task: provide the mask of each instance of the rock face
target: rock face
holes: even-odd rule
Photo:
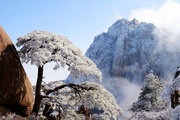
[[[156,33],[160,30],[155,25],[151,23],[139,22],[135,19],[129,21],[125,19],[121,19],[116,22],[110,27],[106,33],[105,32],[95,37],[94,41],[86,52],[86,56],[96,63],[97,67],[100,69],[103,74],[103,80],[109,78],[125,78],[131,81],[141,83],[144,79],[146,74],[151,70],[153,70],[155,74],[161,78],[166,79],[172,75],[173,75],[175,69],[179,64],[179,60],[178,56],[179,52],[177,50],[174,52],[168,51],[167,46],[160,45],[160,37]],[[164,42],[168,37],[168,33],[167,36],[163,36]],[[159,49],[161,46],[161,50]]]
[[[10,111],[20,115],[23,116],[27,116],[31,113],[33,106],[34,98],[32,86],[26,74],[18,56],[18,54],[12,42],[9,37],[0,25],[0,107],[4,107],[9,109]],[[0,115],[3,115],[3,111],[0,111]]]

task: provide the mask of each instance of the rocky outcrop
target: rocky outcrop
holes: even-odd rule
[[[12,42],[9,37],[1,26],[0,27],[0,106],[1,108],[3,107],[7,108],[12,112],[14,112],[22,116],[27,116],[31,113],[33,106],[34,98],[32,86],[19,59],[18,54]],[[1,116],[4,112],[3,109],[1,109],[0,110],[0,114]]]
[[[156,75],[163,79],[167,79],[173,75],[175,69],[179,64],[179,51],[175,49],[175,52],[168,51],[167,46],[163,46],[159,41],[166,41],[168,34],[161,39],[158,35],[159,30],[155,25],[151,23],[140,22],[135,19],[130,21],[126,19],[122,19],[117,21],[110,27],[106,33],[105,32],[95,37],[94,41],[86,52],[86,56],[96,63],[97,67],[100,69],[103,74],[103,81],[109,80],[109,78],[125,78],[131,81],[141,83],[144,79],[146,74],[152,69]],[[158,48],[162,48],[161,50]]]

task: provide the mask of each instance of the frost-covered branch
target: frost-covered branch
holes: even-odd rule
[[[51,93],[59,90],[66,87],[69,87],[75,90],[78,94],[82,92],[84,92],[90,90],[94,90],[94,88],[90,87],[86,87],[75,84],[69,83],[70,84],[66,84],[53,88],[55,89],[48,89],[50,90],[46,91],[46,95],[49,95]]]

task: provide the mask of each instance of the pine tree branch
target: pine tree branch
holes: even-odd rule
[[[90,90],[94,90],[94,88],[90,87],[86,87],[71,83],[67,84],[66,84],[56,87],[53,89],[48,90],[45,94],[48,95],[52,93],[53,92],[57,91],[66,87],[69,87],[75,90],[75,93],[80,94],[78,93],[84,92]]]

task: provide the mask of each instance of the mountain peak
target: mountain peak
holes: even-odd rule
[[[167,64],[168,62],[170,63],[172,59],[176,59],[176,55],[170,53],[171,59],[164,59],[169,55],[169,51],[156,51],[158,45],[159,39],[155,33],[155,29],[157,32],[157,28],[153,23],[139,22],[136,18],[130,21],[126,19],[120,19],[115,22],[108,30],[105,34],[105,32],[95,37],[94,41],[86,52],[86,56],[96,63],[97,67],[101,70],[103,74],[103,78],[116,77],[122,77],[127,79],[131,81],[141,82],[144,78],[145,74],[149,72],[147,71],[153,70],[155,74],[163,78],[168,75],[170,75],[166,73],[172,72],[178,63],[174,62],[173,64]]]

